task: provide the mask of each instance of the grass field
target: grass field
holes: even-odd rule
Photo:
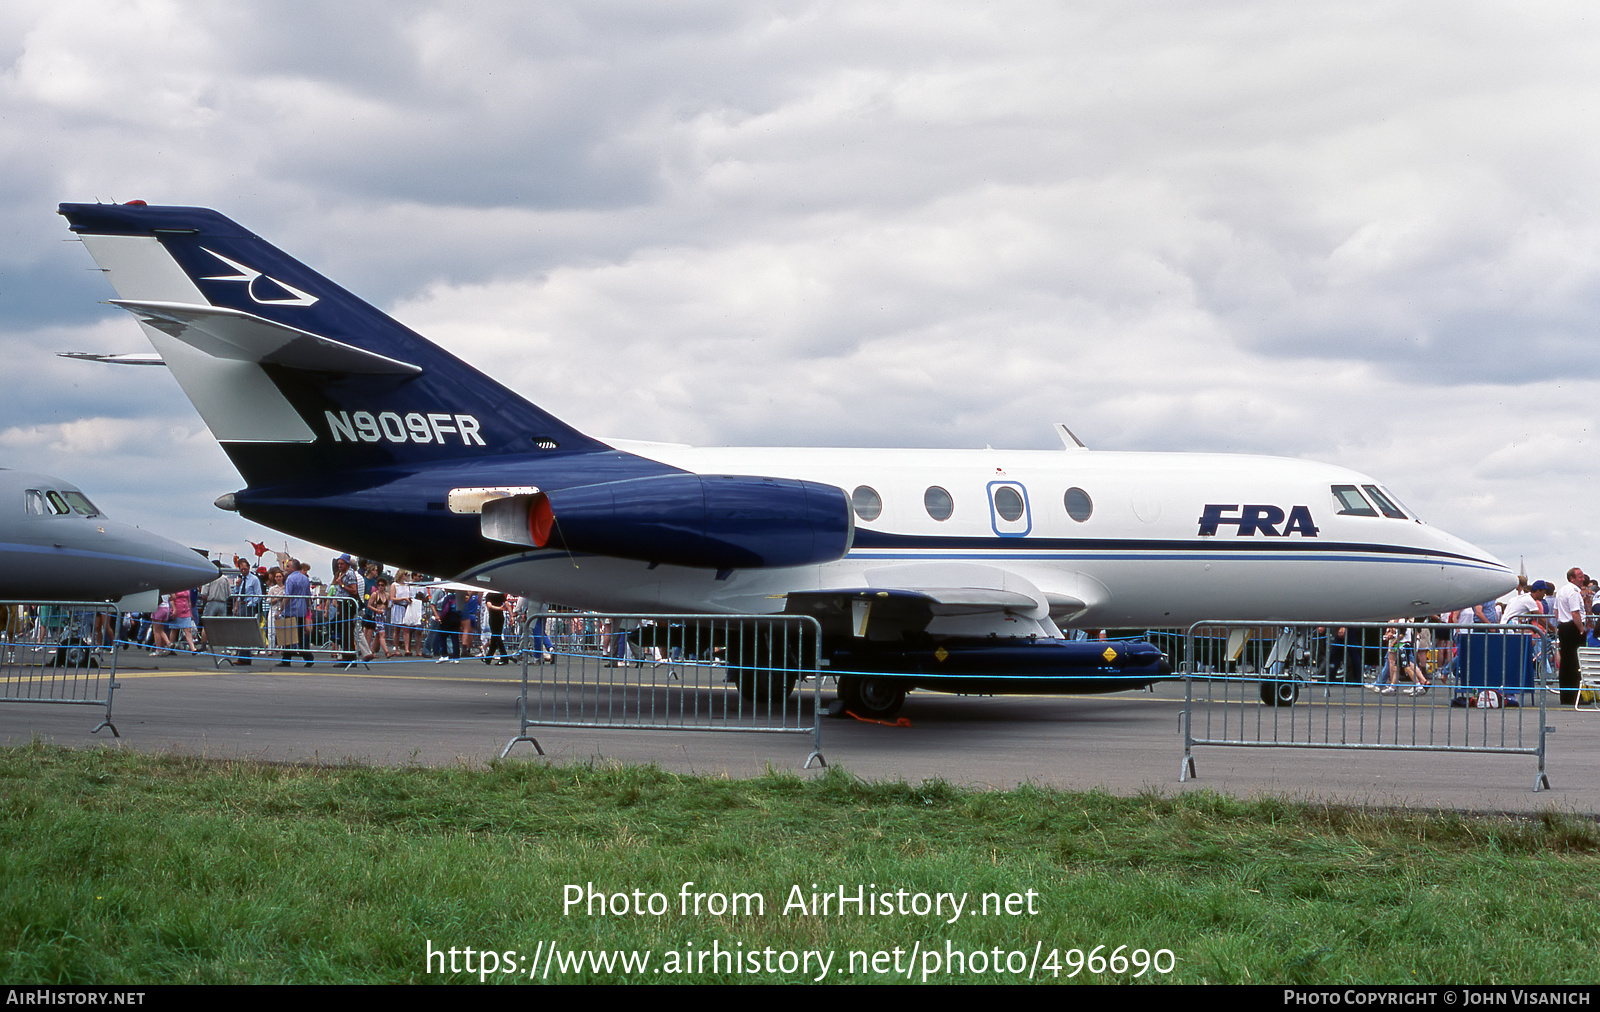
[[[1555,815],[1525,818],[1375,812],[1269,800],[1241,802],[1208,793],[1126,798],[1025,787],[1005,792],[957,789],[943,782],[868,784],[836,769],[810,779],[781,773],[746,781],[678,776],[653,768],[509,761],[482,768],[303,767],[151,756],[113,749],[73,751],[37,745],[0,751],[0,975],[14,983],[374,982],[511,980],[676,982],[1113,981],[1287,983],[1581,983],[1600,979],[1600,830],[1591,820]]]

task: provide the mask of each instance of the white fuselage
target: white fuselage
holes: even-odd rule
[[[1359,620],[1434,613],[1492,599],[1515,584],[1515,575],[1483,550],[1410,517],[1341,514],[1334,486],[1378,486],[1372,478],[1346,469],[1297,459],[1218,454],[1061,451],[792,448],[705,448],[611,440],[617,448],[695,473],[761,475],[829,483],[851,495],[862,486],[875,492],[881,512],[857,511],[855,544],[845,558],[826,565],[723,573],[543,551],[510,556],[479,568],[465,578],[571,605],[611,609],[765,613],[780,611],[790,591],[868,588],[987,588],[1019,592],[1036,599],[1034,611],[946,619],[934,632],[1055,635],[1058,627],[1178,627],[1204,618],[1256,620]],[[1221,522],[1209,536],[1201,534],[1208,509]],[[948,493],[949,516],[936,520],[943,499],[929,488]]]

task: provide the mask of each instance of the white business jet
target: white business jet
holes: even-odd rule
[[[1171,670],[1154,646],[1067,640],[1063,628],[1179,627],[1205,617],[1273,621],[1380,619],[1452,609],[1500,596],[1516,578],[1497,558],[1419,519],[1371,476],[1311,461],[1254,456],[1087,451],[1063,429],[1063,451],[722,448],[598,439],[579,432],[212,210],[130,204],[63,204],[60,209],[174,375],[246,482],[217,504],[295,536],[480,586],[591,609],[687,613],[814,615],[822,625],[821,651],[848,702],[877,715],[894,713],[910,686],[962,692],[1109,691],[1145,685]],[[743,674],[739,688],[765,699],[790,689]]]

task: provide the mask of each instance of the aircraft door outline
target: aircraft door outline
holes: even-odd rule
[[[987,489],[991,518],[991,528],[998,537],[1023,537],[1031,533],[1031,510],[1025,486],[1015,481],[995,481],[988,484]]]

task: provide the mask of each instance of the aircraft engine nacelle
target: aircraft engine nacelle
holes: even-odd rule
[[[854,535],[853,513],[843,489],[819,483],[754,476],[670,474],[509,496],[484,503],[481,526],[484,537],[513,543],[695,568],[728,569],[813,565],[839,560],[849,551]]]

